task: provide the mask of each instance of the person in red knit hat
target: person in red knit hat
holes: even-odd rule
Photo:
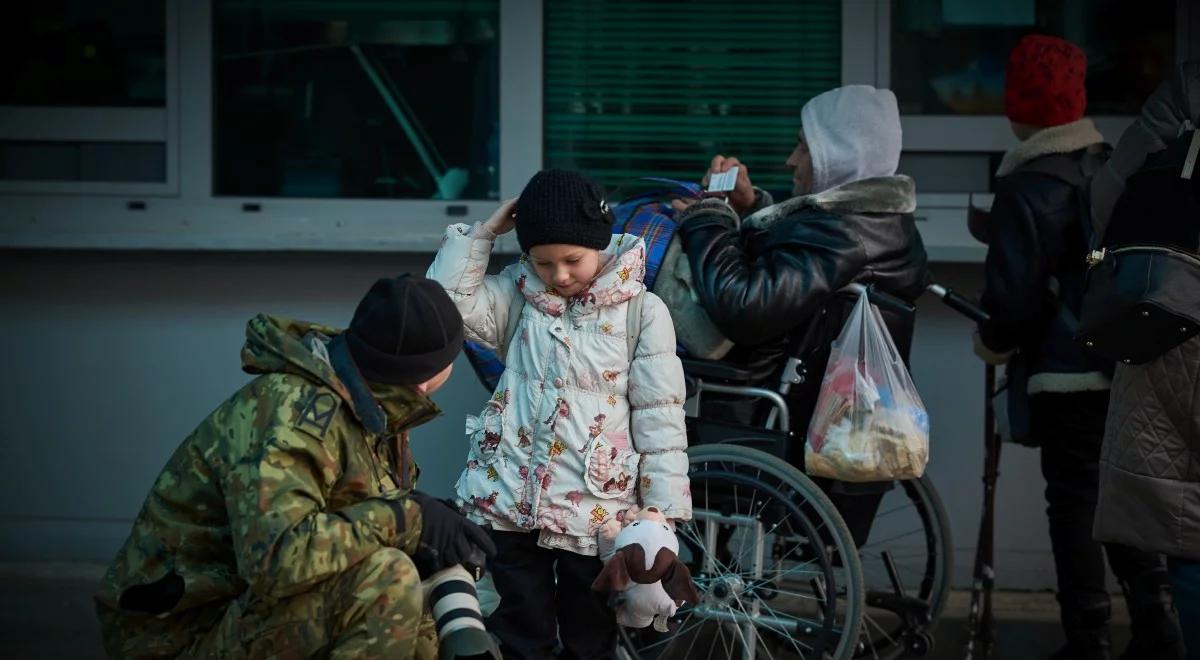
[[[976,215],[971,231],[989,245],[985,268],[985,289],[981,301],[992,320],[980,326],[975,349],[989,363],[1007,363],[1009,427],[1014,440],[1040,448],[1052,550],[1055,559],[1061,622],[1068,641],[1054,658],[1109,659],[1111,605],[1106,583],[1105,557],[1122,585],[1131,615],[1133,639],[1121,658],[1182,658],[1182,642],[1173,615],[1165,566],[1160,556],[1121,545],[1093,541],[1092,526],[1098,494],[1099,462],[1113,366],[1086,353],[1074,340],[1086,275],[1087,231],[1090,215],[1079,193],[1110,151],[1091,120],[1085,117],[1087,57],[1078,46],[1056,36],[1026,35],[1010,54],[1005,83],[1005,112],[1020,142],[1005,154],[998,169],[993,206],[985,220]]]
[[[1083,118],[1087,102],[1085,83],[1087,60],[1083,51],[1073,43],[1056,37],[1040,35],[1029,35],[1021,40],[1011,53],[1006,71],[1004,113],[1013,123],[1034,127],[1050,127],[1072,123]]]

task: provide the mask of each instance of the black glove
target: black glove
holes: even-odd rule
[[[447,568],[464,563],[481,552],[486,558],[496,555],[496,548],[488,533],[482,528],[469,520],[452,505],[419,491],[414,491],[410,497],[420,505],[422,517],[421,533],[418,550],[413,558],[422,579]]]

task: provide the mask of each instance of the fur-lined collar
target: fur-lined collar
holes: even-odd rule
[[[1036,158],[1050,154],[1063,153],[1070,153],[1104,141],[1103,137],[1097,130],[1092,119],[1086,117],[1073,122],[1057,126],[1045,128],[1037,132],[1010,150],[1006,152],[996,172],[997,177],[1007,176],[1024,164]]]
[[[645,243],[639,236],[628,234],[613,235],[608,247],[601,252],[602,267],[598,275],[585,290],[569,298],[565,298],[552,287],[541,280],[526,255],[521,255],[516,283],[518,290],[528,302],[544,312],[556,317],[560,316],[565,312],[572,317],[584,316],[593,312],[598,307],[623,303],[644,290],[646,250]]]
[[[748,227],[765,226],[802,208],[815,208],[835,213],[883,213],[902,214],[911,213],[916,209],[915,182],[903,174],[883,177],[874,177],[851,182],[815,194],[795,197],[764,208],[747,217],[743,223]]]

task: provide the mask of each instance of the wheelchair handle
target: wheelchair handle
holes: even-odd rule
[[[895,309],[902,309],[911,310],[913,306],[902,299],[887,293],[872,285],[864,285],[860,283],[850,283],[838,291],[842,293],[851,293],[859,296],[865,292],[869,301],[875,305]]]
[[[949,307],[978,323],[986,323],[990,321],[990,315],[980,307],[965,297],[950,289],[937,284],[932,284],[927,287],[928,291],[938,297]]]

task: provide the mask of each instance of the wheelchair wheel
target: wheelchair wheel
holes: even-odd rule
[[[863,645],[856,657],[887,659],[924,656],[930,652],[929,639],[949,595],[953,564],[953,549],[948,518],[943,504],[930,479],[925,475],[918,479],[900,482],[896,488],[886,494],[872,525],[870,536],[860,551],[866,594],[866,605],[862,631]]]
[[[861,569],[851,534],[825,494],[800,471],[764,451],[732,445],[703,445],[688,449],[694,519],[678,527],[681,559],[688,565],[702,597],[700,603],[681,608],[664,634],[652,629],[621,631],[621,647],[625,657],[658,660],[704,658],[770,658],[837,659],[852,658],[858,648],[864,594]]]

